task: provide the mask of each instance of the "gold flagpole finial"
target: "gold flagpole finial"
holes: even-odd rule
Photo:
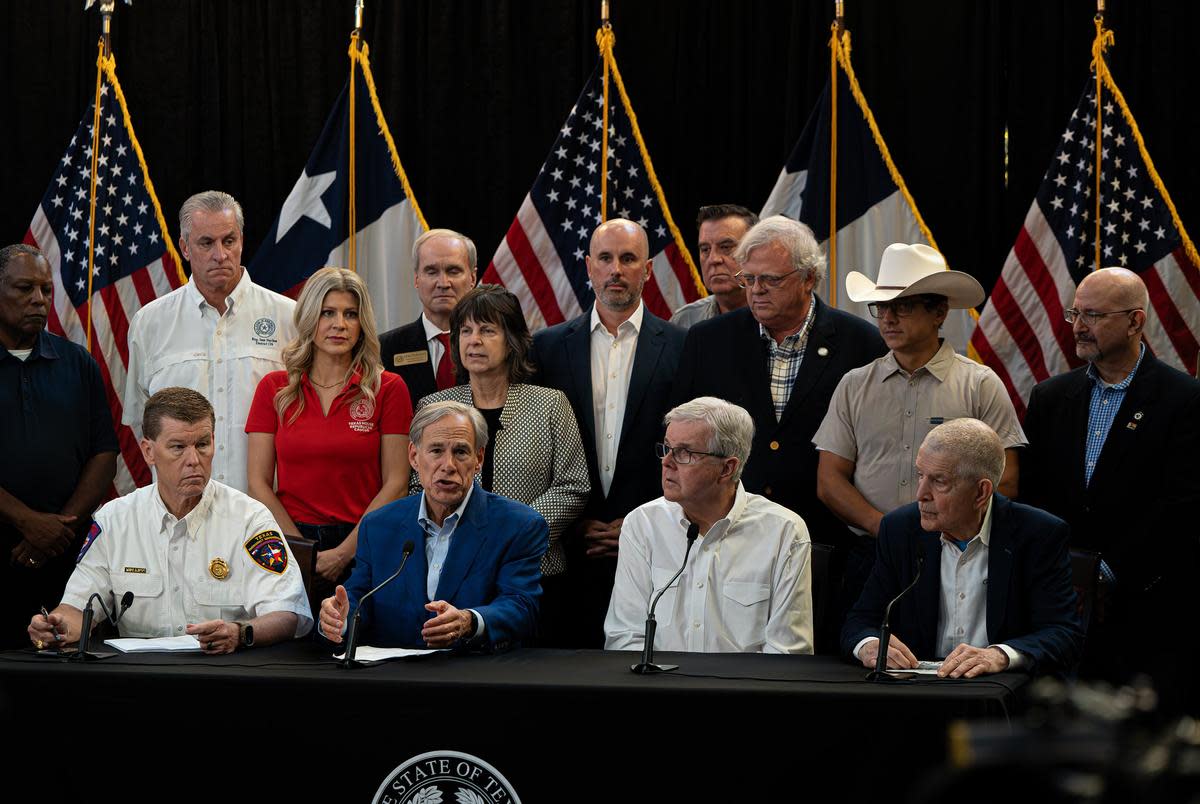
[[[355,22],[354,29],[359,32],[362,28],[363,22],[364,0],[356,0],[355,7]]]
[[[110,40],[111,28],[111,19],[115,10],[116,0],[100,0],[99,4],[102,22],[102,38],[105,56],[111,55],[111,44]],[[84,11],[89,10],[96,5],[97,0],[85,0]],[[125,4],[131,6],[133,0],[125,0]]]

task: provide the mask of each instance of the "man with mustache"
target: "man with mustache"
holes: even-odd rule
[[[418,237],[413,246],[414,285],[422,306],[422,313],[417,320],[380,335],[381,357],[385,370],[397,373],[404,379],[414,406],[422,397],[457,384],[449,348],[449,318],[456,304],[476,283],[477,251],[473,241],[461,233],[448,229],[432,229]]]
[[[585,264],[596,301],[590,312],[535,334],[533,359],[539,370],[532,382],[561,390],[568,397],[579,424],[587,456],[592,491],[583,515],[565,542],[572,595],[576,597],[579,645],[599,647],[604,643],[603,624],[611,594],[622,523],[627,512],[661,495],[659,465],[652,452],[662,433],[662,421],[686,332],[656,317],[642,305],[642,290],[652,268],[645,229],[633,221],[612,218],[594,230]]]
[[[929,246],[893,244],[884,251],[877,282],[854,270],[846,276],[846,293],[853,302],[866,303],[890,352],[845,375],[835,391],[827,414],[812,441],[820,452],[817,479],[817,496],[848,526],[850,547],[843,584],[842,611],[855,602],[874,562],[879,523],[884,514],[916,499],[916,452],[926,434],[939,423],[966,417],[983,420],[999,435],[1006,451],[1005,467],[997,491],[1012,498],[1017,493],[1017,452],[1026,442],[1011,401],[1000,379],[991,369],[954,352],[952,346],[938,336],[949,310],[970,308],[982,302],[985,291],[970,274],[948,270],[943,256]]]
[[[104,498],[115,476],[117,445],[99,366],[84,348],[45,330],[54,290],[50,264],[36,247],[20,244],[0,248],[0,388],[0,438],[6,457],[0,464],[0,583],[6,602],[0,610],[0,650],[26,645],[25,630],[29,610],[55,602],[72,570],[74,558],[93,511]]]
[[[740,269],[733,257],[740,240],[752,226],[758,222],[758,216],[745,207],[729,204],[701,206],[697,216],[699,261],[703,281],[710,294],[676,310],[670,320],[672,324],[688,329],[694,324],[746,306],[747,302],[745,291],[734,278]]]
[[[1138,671],[1148,671],[1169,698],[1194,688],[1189,676],[1197,655],[1190,639],[1180,640],[1195,602],[1190,589],[1199,568],[1196,528],[1190,524],[1200,502],[1200,475],[1194,464],[1200,449],[1200,382],[1158,360],[1143,342],[1151,300],[1141,276],[1122,268],[1105,268],[1089,274],[1077,286],[1073,305],[1064,312],[1074,337],[1076,354],[1087,365],[1041,382],[1031,394],[1024,426],[1031,446],[1022,462],[1021,499],[1060,516],[1071,525],[1072,545],[1100,552],[1107,594],[1088,632],[1088,649],[1080,672],[1122,682]]]

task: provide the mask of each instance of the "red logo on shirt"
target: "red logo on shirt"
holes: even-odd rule
[[[349,410],[349,414],[351,418],[349,425],[350,429],[360,432],[371,432],[374,428],[374,422],[370,421],[374,413],[374,403],[369,399],[364,397],[357,400],[350,405]]]

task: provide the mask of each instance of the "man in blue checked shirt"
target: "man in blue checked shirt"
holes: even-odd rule
[[[1200,565],[1193,517],[1200,504],[1200,474],[1193,463],[1200,452],[1200,382],[1158,360],[1143,340],[1152,301],[1141,276],[1124,268],[1106,268],[1088,275],[1077,287],[1073,305],[1063,312],[1071,324],[1077,354],[1087,365],[1039,384],[1032,393],[1024,426],[1030,443],[1028,457],[1022,461],[1021,499],[1064,518],[1071,526],[1072,546],[1101,552],[1102,574],[1110,591],[1092,622],[1081,672],[1123,682],[1137,671],[1149,671],[1170,700],[1187,688],[1183,675],[1198,657],[1180,635],[1187,633],[1185,616],[1194,606],[1187,593]],[[1154,322],[1171,334],[1171,320]],[[1155,286],[1163,287],[1161,277],[1154,276]]]

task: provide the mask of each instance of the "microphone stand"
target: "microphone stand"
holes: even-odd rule
[[[355,660],[357,647],[358,629],[362,607],[366,600],[400,575],[414,550],[414,543],[411,539],[404,542],[402,560],[397,570],[390,576],[363,596],[359,601],[347,631],[346,650],[338,666],[345,669],[351,669],[366,666]]]
[[[104,659],[116,655],[116,651],[90,651],[92,625],[94,620],[94,612],[91,605],[93,600],[99,603],[107,621],[115,627],[133,602],[134,596],[131,591],[127,591],[122,597],[119,611],[115,617],[110,613],[99,595],[94,593],[89,599],[83,611],[80,639],[76,648],[65,654],[72,661],[83,661]]]
[[[921,576],[924,562],[924,554],[918,556],[918,565],[916,574],[912,581],[896,597],[891,600],[886,608],[880,631],[879,648],[876,659],[875,669],[867,675],[866,680],[870,682],[892,683],[901,680],[907,680],[915,677],[915,673],[888,673],[887,668],[887,657],[891,635],[890,626],[890,617],[893,606],[917,584]]]
[[[645,628],[644,643],[641,661],[637,664],[631,666],[632,672],[639,674],[649,674],[672,671],[678,669],[678,665],[654,664],[654,650],[653,646],[656,630],[655,609],[659,600],[665,592],[680,576],[685,568],[692,547],[698,534],[698,524],[691,523],[686,534],[687,542],[684,559],[680,568],[653,600],[649,608]]]

